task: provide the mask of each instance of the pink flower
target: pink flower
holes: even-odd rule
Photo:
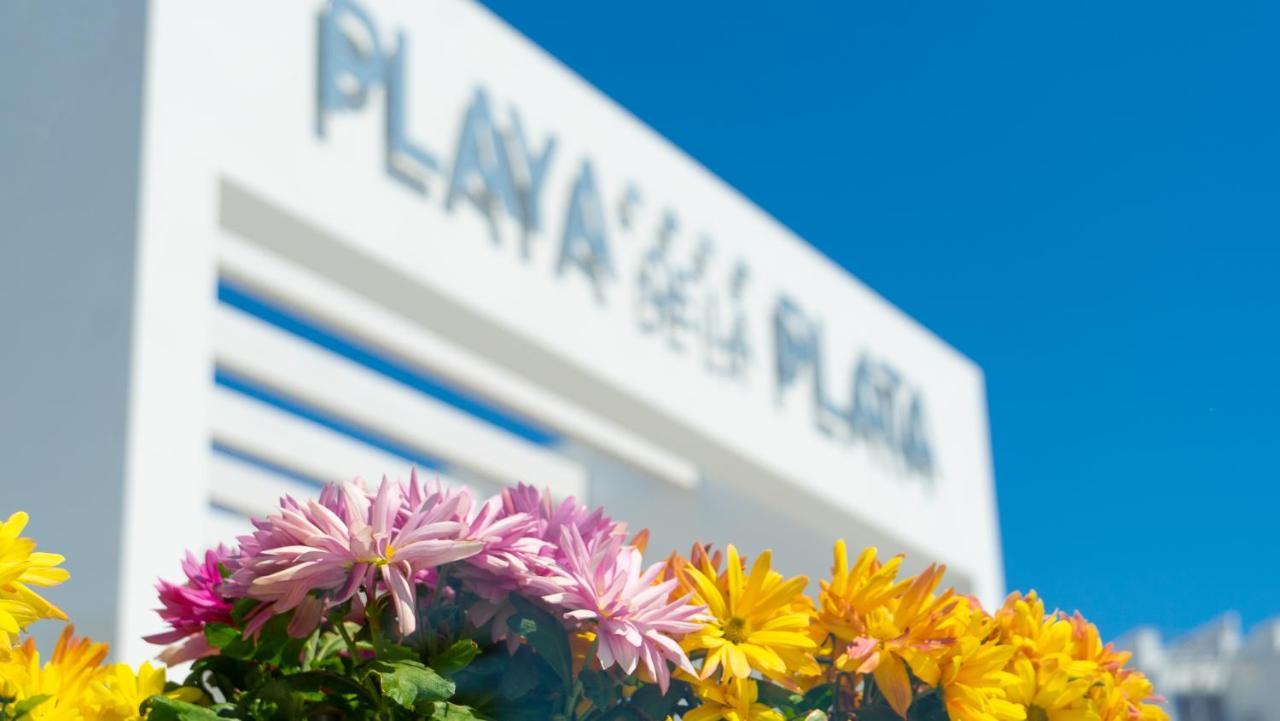
[[[706,609],[686,603],[688,597],[670,602],[669,597],[676,584],[676,579],[655,583],[664,566],[660,562],[643,571],[641,554],[637,548],[623,545],[620,536],[610,535],[591,547],[584,540],[575,524],[564,524],[561,529],[560,549],[565,556],[563,590],[544,596],[545,601],[566,610],[563,618],[579,622],[594,622],[598,640],[597,655],[602,667],[607,669],[615,663],[628,675],[641,664],[665,694],[671,679],[667,661],[690,673],[696,673],[676,639],[699,628],[698,620]]]
[[[541,528],[538,519],[524,512],[509,512],[504,508],[501,497],[495,496],[474,509],[463,507],[459,509],[465,528],[462,537],[483,543],[483,550],[467,559],[456,572],[469,590],[484,599],[494,601],[504,599],[508,593],[536,584],[544,593],[555,590],[555,585],[546,580],[550,574],[552,546],[540,537]]]
[[[564,558],[558,549],[562,536],[562,528],[573,526],[586,544],[591,547],[614,537],[621,538],[625,536],[626,525],[615,521],[604,515],[603,507],[590,511],[570,497],[556,505],[548,490],[539,491],[532,486],[520,483],[517,487],[505,489],[501,495],[504,509],[509,513],[526,513],[540,521],[540,537],[557,549],[555,554],[558,559]]]
[[[384,478],[374,498],[356,481],[322,493],[320,500],[301,504],[288,497],[281,500],[281,512],[255,522],[256,532],[240,538],[241,554],[227,586],[228,594],[262,600],[266,607],[253,615],[245,630],[253,634],[273,615],[298,609],[289,632],[301,636],[312,630],[329,608],[353,599],[358,603],[384,597],[390,599],[402,636],[416,630],[416,593],[413,578],[422,571],[472,556],[483,548],[483,542],[460,538],[464,526],[454,518],[462,497],[437,493],[423,499],[418,507],[404,514],[402,485]]]
[[[203,629],[209,623],[231,623],[232,603],[218,591],[222,578],[220,566],[229,560],[230,552],[222,545],[206,552],[202,562],[189,552],[181,565],[187,579],[182,585],[163,580],[158,581],[157,588],[162,607],[157,611],[163,620],[169,624],[171,630],[145,637],[149,643],[170,645],[158,655],[165,664],[172,665],[214,654],[218,651],[208,645]]]

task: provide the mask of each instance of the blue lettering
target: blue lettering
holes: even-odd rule
[[[486,93],[478,88],[474,99],[466,112],[455,155],[445,207],[451,211],[460,197],[469,201],[488,221],[492,240],[496,243],[500,240],[497,219],[498,207],[503,207],[513,216],[519,217],[518,203],[512,181],[506,147],[494,126]]]
[[[603,286],[604,281],[615,274],[609,249],[603,209],[590,161],[584,159],[579,175],[573,186],[567,210],[557,269],[557,273],[562,275],[569,266],[578,269],[590,282],[596,302],[604,302],[605,298]]]

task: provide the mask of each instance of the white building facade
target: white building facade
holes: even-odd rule
[[[1256,625],[1247,635],[1243,633],[1239,616],[1227,614],[1186,635],[1166,642],[1157,630],[1149,628],[1136,629],[1117,642],[1119,646],[1133,652],[1133,665],[1148,675],[1166,700],[1165,706],[1174,721],[1280,721],[1280,704],[1276,702],[1277,684],[1280,680],[1280,617]]]
[[[945,561],[951,582],[992,604],[1004,592],[983,381],[979,369],[483,8],[466,1],[232,2],[103,3],[70,10],[39,3],[6,5],[3,75],[16,113],[0,123],[0,147],[11,161],[0,203],[2,365],[0,510],[27,508],[43,547],[66,553],[73,580],[52,594],[87,631],[115,643],[119,657],[138,658],[154,652],[137,638],[155,629],[153,580],[175,574],[181,551],[229,540],[282,494],[311,495],[322,483],[423,469],[487,492],[521,480],[579,498],[652,533],[651,551],[684,550],[694,539],[756,551],[771,546],[782,569],[825,575],[833,538],[910,554],[909,568]]]

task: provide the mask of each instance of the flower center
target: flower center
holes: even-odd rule
[[[394,547],[387,545],[382,555],[374,558],[369,561],[373,566],[381,568],[393,562],[395,551]]]
[[[734,643],[743,643],[747,640],[749,633],[747,622],[745,619],[738,617],[731,617],[724,625],[723,629],[725,638]]]

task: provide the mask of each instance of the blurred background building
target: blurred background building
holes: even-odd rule
[[[1158,691],[1166,698],[1166,707],[1175,721],[1274,721],[1280,718],[1280,708],[1275,701],[1276,687],[1280,679],[1280,617],[1256,625],[1246,636],[1242,631],[1239,616],[1227,614],[1190,633],[1166,642],[1157,630],[1150,628],[1137,629],[1118,640],[1117,645],[1133,653],[1133,665],[1149,675]]]
[[[135,659],[155,652],[137,639],[155,628],[153,582],[175,574],[182,550],[230,540],[283,494],[310,495],[323,483],[421,470],[487,493],[521,480],[599,505],[636,527],[650,527],[655,557],[698,540],[775,550],[780,567],[796,573],[826,574],[833,538],[910,554],[909,568],[946,561],[951,583],[992,603],[1004,592],[982,373],[975,366],[486,10],[464,0],[265,3],[237,0],[217,3],[6,3],[0,23],[15,29],[0,68],[7,96],[0,146],[6,159],[0,304],[5,350],[0,356],[0,454],[5,460],[0,510],[25,508],[43,547],[67,554],[73,580],[52,594],[88,633],[115,642],[118,655]]]

